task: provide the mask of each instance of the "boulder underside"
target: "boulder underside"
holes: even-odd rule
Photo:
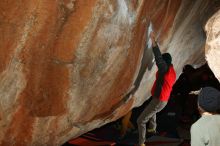
[[[11,0],[0,0],[0,113],[0,145],[5,146],[15,145],[17,146],[60,145],[70,139],[122,117],[131,109],[142,104],[150,95],[150,89],[153,83],[156,70],[151,49],[148,45],[148,27],[151,22],[162,52],[168,52],[172,54],[174,66],[178,75],[185,64],[194,64],[199,65],[205,62],[205,56],[216,77],[220,80],[220,63],[215,61],[220,57],[219,29],[220,15],[217,11],[220,6],[219,2],[211,0],[199,0],[195,1],[187,0],[116,0],[112,1],[104,0],[69,0],[49,1],[21,0],[17,1]],[[209,18],[206,28],[206,35],[203,28]]]

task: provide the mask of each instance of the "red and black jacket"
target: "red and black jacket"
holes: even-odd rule
[[[153,48],[153,52],[155,57],[156,64],[158,68],[158,70],[156,74],[156,79],[151,90],[151,93],[153,97],[155,97],[159,98],[160,101],[168,101],[170,96],[170,94],[172,90],[172,86],[174,85],[176,78],[176,73],[172,64],[168,65],[163,58],[161,53],[158,47],[159,46],[157,46]]]

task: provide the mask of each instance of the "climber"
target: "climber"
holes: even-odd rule
[[[152,33],[151,31],[150,36],[152,43],[153,53],[155,57],[156,64],[158,68],[158,70],[156,74],[156,79],[151,90],[152,99],[148,106],[146,106],[144,110],[138,118],[137,121],[139,136],[139,143],[141,146],[145,146],[146,124],[149,120],[149,127],[147,130],[148,133],[156,133],[156,113],[160,112],[167,104],[172,88],[173,85],[176,79],[176,74],[174,68],[172,64],[172,58],[170,54],[168,53],[161,54],[161,53],[155,39],[155,35],[153,31]]]
[[[202,117],[191,126],[191,132],[190,130],[191,136],[191,145],[194,146],[216,146],[220,144],[220,96],[220,91],[212,87],[204,87],[200,92],[198,96],[198,109]]]

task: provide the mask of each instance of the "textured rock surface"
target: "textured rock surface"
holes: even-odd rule
[[[206,49],[206,58],[210,67],[214,73],[217,79],[220,81],[220,63],[219,59],[220,55],[220,11],[219,11],[212,17],[211,17],[206,25],[205,29],[206,29],[207,38]]]
[[[158,41],[163,52],[167,51],[172,54],[175,68],[179,72],[185,63],[199,64],[204,62],[204,53],[205,35],[203,27],[207,19],[215,12],[219,5],[215,0],[199,0],[195,1],[187,0],[76,0],[43,0],[39,1],[31,0],[0,0],[0,7],[0,121],[0,142],[1,146],[12,145],[21,146],[40,145],[60,145],[69,139],[80,135],[104,124],[117,119],[122,116],[131,108],[139,105],[148,98],[150,88],[153,82],[156,68],[152,61],[152,51],[146,47],[146,29],[151,19],[155,31],[158,35]],[[135,85],[133,98],[127,98],[133,85]]]

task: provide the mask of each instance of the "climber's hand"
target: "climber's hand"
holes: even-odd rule
[[[158,44],[156,44],[155,34],[156,33],[152,32],[151,31],[150,36],[152,42],[152,46],[154,47]]]

